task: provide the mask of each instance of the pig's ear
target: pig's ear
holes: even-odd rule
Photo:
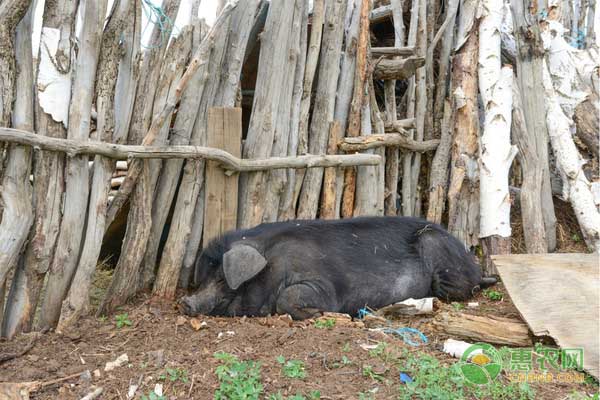
[[[249,245],[243,244],[237,244],[224,254],[223,259],[223,269],[226,280],[230,288],[236,290],[242,284],[257,275],[267,265],[267,260],[259,253],[257,249]]]

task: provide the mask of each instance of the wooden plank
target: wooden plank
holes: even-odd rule
[[[219,167],[218,163],[214,161],[208,161],[206,167],[206,178],[204,220],[204,233],[205,243],[221,235],[225,232],[236,228],[237,214],[238,182],[239,174],[235,173],[227,176],[225,171]],[[242,132],[241,121],[241,108],[231,108],[215,107],[208,110],[208,123],[207,142],[208,146],[225,150],[239,158],[241,152],[241,136]]]
[[[600,301],[598,294],[600,289],[600,264],[597,254],[530,254],[526,255],[498,255],[491,257],[513,302],[535,335],[550,335],[561,348],[584,348],[584,369],[594,377],[599,378],[600,351],[599,347]]]

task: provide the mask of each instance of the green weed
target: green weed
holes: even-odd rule
[[[320,320],[316,320],[314,324],[316,328],[321,329],[332,329],[334,326],[335,328],[336,320],[331,318],[330,319]]]
[[[263,390],[263,386],[261,382],[261,367],[260,363],[252,361],[241,361],[234,355],[220,351],[214,353],[214,357],[223,363],[217,367],[215,372],[220,384],[214,395],[214,400],[258,400]]]
[[[122,313],[124,314],[117,314],[115,317],[116,328],[120,329],[125,326],[131,326],[132,324],[131,320],[129,318],[127,313]]]
[[[282,367],[282,373],[285,377],[289,378],[298,379],[304,379],[307,375],[305,370],[305,366],[303,362],[299,360],[286,360],[284,356],[278,356],[276,360]]]

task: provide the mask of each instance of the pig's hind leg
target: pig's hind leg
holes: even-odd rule
[[[295,320],[300,320],[312,318],[320,316],[324,311],[337,311],[334,302],[330,299],[334,296],[325,296],[322,289],[313,287],[313,285],[305,283],[299,283],[285,288],[278,296],[276,304],[276,309],[278,314],[289,314]]]

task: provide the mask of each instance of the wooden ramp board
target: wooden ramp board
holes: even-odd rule
[[[528,255],[500,255],[491,257],[512,300],[533,333],[537,336],[546,335],[552,337],[561,348],[584,348],[584,369],[597,379],[599,378],[600,304],[600,266],[598,254],[532,254]]]

